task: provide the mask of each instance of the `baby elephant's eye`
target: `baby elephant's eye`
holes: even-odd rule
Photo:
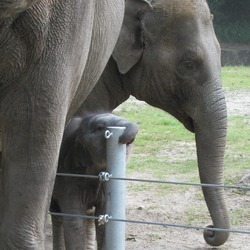
[[[105,126],[102,124],[98,124],[96,127],[96,131],[100,131],[104,130]]]

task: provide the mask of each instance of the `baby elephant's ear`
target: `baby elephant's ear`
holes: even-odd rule
[[[119,143],[124,144],[131,144],[134,140],[135,139],[137,132],[138,134],[139,129],[138,125],[135,123],[128,123],[124,126],[126,126],[126,130],[124,132],[120,137],[119,139]]]
[[[84,170],[85,170],[85,168],[92,165],[93,164],[90,153],[88,151],[86,147],[84,147],[78,137],[76,137],[74,144],[74,150],[73,157],[74,167],[77,168]]]

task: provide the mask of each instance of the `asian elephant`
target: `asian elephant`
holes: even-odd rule
[[[119,34],[124,14],[124,0],[27,0],[18,1],[14,0],[0,1],[0,160],[0,250],[15,250],[44,249],[44,230],[55,178],[60,147],[64,128],[69,119],[92,89],[100,76],[113,50]]]
[[[70,122],[65,129],[61,146],[58,165],[58,173],[65,173],[91,175],[97,176],[101,171],[107,171],[106,150],[106,140],[104,136],[108,126],[119,126],[126,127],[125,132],[119,137],[119,142],[126,145],[128,155],[129,149],[138,131],[137,124],[129,122],[125,119],[114,115],[110,113],[93,113],[87,114],[80,117],[74,117]],[[105,213],[105,192],[103,184],[99,179],[78,178],[57,176],[55,183],[50,209],[51,212],[64,213],[85,214],[94,207],[96,217]],[[52,215],[53,231],[53,249],[95,249],[95,239],[97,237],[99,245],[97,249],[101,249],[102,241],[104,234],[104,226],[100,226],[96,225],[96,229],[99,233],[95,236],[95,223],[93,219],[85,219],[74,217],[64,217]]]
[[[195,133],[199,171],[201,183],[223,184],[223,166],[227,127],[227,113],[225,99],[221,84],[221,76],[220,47],[215,35],[213,27],[213,18],[205,0],[152,0],[147,4],[134,0],[127,0],[123,25],[117,44],[103,74],[94,89],[80,108],[77,113],[103,108],[112,110],[125,100],[131,95],[169,113],[175,117],[190,131]],[[229,229],[230,223],[223,188],[212,188],[204,187],[203,192],[213,223],[213,227]],[[213,246],[221,245],[227,241],[230,233],[217,231],[212,232],[206,230],[203,235],[207,243]]]

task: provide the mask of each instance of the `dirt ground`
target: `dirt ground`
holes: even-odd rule
[[[203,232],[200,230],[195,230],[149,225],[126,223],[126,250],[143,250],[148,249],[163,250],[184,250],[188,249],[201,250],[211,249],[232,250],[250,250],[250,234],[240,234],[232,233],[228,241],[221,247],[213,248],[206,244],[203,238]],[[201,191],[196,188],[192,188],[185,191],[178,191],[170,192],[161,196],[155,195],[154,190],[137,190],[133,187],[138,184],[134,182],[128,182],[127,186],[126,211],[126,219],[179,224],[186,224],[186,220],[182,213],[190,206],[198,205],[196,207],[205,206],[203,199],[197,199],[197,193]],[[250,91],[230,91],[226,93],[228,108],[229,115],[241,115],[246,116],[250,123]],[[227,196],[229,211],[237,210],[237,207],[250,207],[250,191],[240,195],[231,191],[227,191]],[[176,145],[176,151],[169,154],[169,161],[171,162],[180,157],[180,153],[190,157],[195,158],[194,154],[185,151],[191,151],[195,147],[194,143],[187,146],[184,143]],[[51,223],[48,223],[47,230],[47,250],[53,249],[52,248]],[[244,224],[231,227],[240,230],[250,230],[250,214]],[[149,173],[137,173],[127,177],[133,178],[150,179]],[[199,226],[205,226],[212,223],[208,220],[201,222]],[[136,101],[131,97],[129,101]]]

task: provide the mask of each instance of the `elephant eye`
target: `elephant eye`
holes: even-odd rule
[[[101,131],[106,127],[102,124],[97,124],[96,128],[94,129],[97,131]]]
[[[186,69],[190,71],[192,71],[196,70],[196,66],[194,62],[192,61],[186,61],[184,64]]]

